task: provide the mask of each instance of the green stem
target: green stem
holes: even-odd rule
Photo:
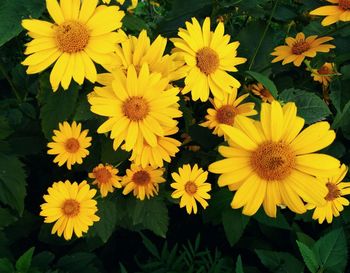
[[[18,91],[13,83],[11,79],[4,68],[3,64],[0,58],[0,71],[8,82],[10,86],[12,91],[17,99],[17,100],[21,102],[22,101],[21,96],[20,96]]]
[[[249,66],[248,70],[252,70],[251,69],[254,63],[256,57],[259,51],[261,46],[262,46],[262,42],[263,42],[266,35],[268,29],[271,23],[272,19],[273,16],[278,4],[279,0],[276,0],[271,13],[269,19],[265,28],[262,36],[258,44],[257,48],[256,48],[252,59]]]

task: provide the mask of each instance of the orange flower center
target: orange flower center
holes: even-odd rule
[[[65,143],[65,147],[66,151],[70,153],[74,153],[77,152],[80,147],[79,141],[77,139],[73,138],[69,138]]]
[[[125,101],[122,107],[122,109],[124,113],[130,120],[134,121],[138,121],[142,120],[148,115],[149,111],[149,107],[147,102],[144,98],[136,96],[134,96]]]
[[[318,74],[323,75],[327,74],[331,74],[331,73],[330,69],[326,66],[325,65],[323,66],[319,69],[317,70]]]
[[[216,118],[218,122],[222,124],[233,125],[235,116],[237,115],[236,110],[233,106],[229,105],[225,105],[223,106],[217,110]]]
[[[350,8],[350,0],[339,0],[339,3],[338,4],[341,9],[345,10],[349,10]]]
[[[296,55],[300,55],[310,49],[310,44],[308,43],[304,40],[300,40],[296,42],[293,45],[292,49],[292,53]]]
[[[219,66],[219,57],[217,53],[212,49],[208,47],[205,47],[201,49],[196,53],[197,66],[200,70],[202,72],[207,75],[208,75],[216,71]]]
[[[73,217],[78,215],[80,211],[80,203],[73,199],[67,199],[63,204],[61,208],[64,215],[69,217]]]
[[[97,169],[96,168],[93,170],[93,174],[94,174],[96,179],[100,184],[104,184],[109,182],[109,181],[112,176],[108,169],[104,167]]]
[[[142,186],[148,184],[151,180],[150,174],[146,171],[142,170],[135,172],[132,177],[132,181],[136,184]]]
[[[79,22],[71,20],[63,23],[59,25],[56,29],[56,38],[59,49],[64,52],[69,53],[73,53],[81,51],[87,46],[90,37],[89,32],[85,25]]]
[[[196,184],[194,182],[190,181],[188,181],[185,185],[185,190],[188,194],[192,195],[196,193],[197,192],[197,188],[198,188]]]
[[[261,144],[251,155],[251,165],[258,176],[265,180],[269,181],[278,180],[282,180],[288,177],[292,171],[295,165],[295,154],[287,144],[280,142],[276,142],[268,141]]]
[[[330,201],[331,201],[341,196],[340,191],[338,188],[336,184],[328,182],[326,185],[328,189],[328,193],[325,198],[325,200]]]

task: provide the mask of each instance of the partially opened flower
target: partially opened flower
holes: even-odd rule
[[[252,93],[257,96],[261,98],[263,102],[267,102],[271,103],[274,99],[274,98],[271,93],[263,84],[259,82],[260,83],[250,85],[249,88]]]
[[[328,223],[332,223],[333,217],[338,217],[344,209],[344,206],[349,206],[349,201],[342,196],[350,194],[350,182],[342,182],[348,170],[348,168],[343,164],[336,174],[331,177],[325,177],[319,178],[326,186],[328,190],[328,194],[324,197],[327,202],[323,205],[307,204],[307,209],[314,209],[312,218],[316,220],[321,224],[326,220]]]
[[[32,74],[38,73],[44,70],[54,63],[50,76],[50,82],[53,90],[56,91],[60,85],[67,90],[72,79],[81,85],[85,78],[92,82],[96,82],[96,69],[93,61],[102,65],[107,65],[112,61],[110,54],[116,49],[116,43],[121,41],[123,36],[113,31],[119,29],[122,25],[121,21],[125,13],[119,10],[119,6],[101,6],[97,7],[98,0],[61,0],[60,4],[55,0],[46,0],[46,4],[48,11],[55,23],[34,19],[26,19],[22,21],[22,26],[29,31],[28,34],[33,40],[26,44],[25,54],[29,56],[21,64],[28,66],[27,73]]]
[[[254,215],[262,204],[266,213],[271,217],[276,217],[276,205],[284,205],[296,213],[305,213],[306,209],[303,200],[318,205],[324,205],[327,192],[326,186],[314,177],[326,177],[337,173],[340,163],[337,159],[325,154],[315,153],[331,144],[335,138],[335,132],[331,130],[328,122],[317,122],[302,131],[304,120],[296,115],[297,109],[294,103],[287,103],[282,108],[279,102],[274,101],[270,104],[263,102],[260,115],[260,122],[241,116],[236,117],[235,126],[221,125],[221,128],[229,139],[229,146],[219,146],[219,152],[225,159],[212,163],[209,167],[210,172],[221,174],[218,180],[219,187],[228,186],[231,190],[236,191],[231,206],[236,209],[243,207],[243,214]]]
[[[103,197],[105,197],[110,192],[112,193],[114,190],[114,188],[121,188],[122,186],[120,182],[121,178],[117,175],[118,173],[118,169],[114,168],[113,166],[109,165],[108,164],[104,165],[100,163],[99,165],[94,168],[92,172],[88,174],[89,178],[95,179],[94,180],[92,184],[97,185],[100,190],[102,198]]]
[[[336,73],[334,69],[334,65],[335,64],[326,62],[318,69],[312,69],[311,73],[311,77],[312,75],[314,81],[320,82],[322,85],[326,87],[330,85],[329,84],[333,75]]]
[[[92,226],[94,222],[101,220],[96,214],[97,210],[97,202],[93,198],[96,193],[96,189],[90,189],[90,186],[84,181],[79,184],[75,182],[72,183],[68,180],[64,182],[60,181],[58,182],[54,182],[52,186],[48,188],[48,195],[44,195],[44,199],[47,203],[42,204],[40,215],[45,217],[44,223],[55,223],[52,229],[52,234],[57,233],[58,236],[64,235],[65,240],[71,240],[73,233],[78,237],[82,237],[88,230],[89,226]]]
[[[287,45],[284,45],[276,47],[271,55],[276,56],[272,61],[272,64],[281,60],[283,65],[293,62],[296,67],[300,66],[306,57],[312,58],[316,56],[317,52],[329,52],[331,48],[335,48],[335,46],[331,44],[323,44],[334,39],[331,37],[324,37],[316,38],[319,36],[315,35],[305,37],[304,33],[300,32],[296,36],[295,38],[289,37],[286,38],[285,41]]]
[[[334,5],[328,5],[317,8],[309,13],[312,15],[326,16],[321,22],[323,26],[327,26],[335,23],[339,21],[341,21],[345,22],[350,21],[350,0],[325,0]]]

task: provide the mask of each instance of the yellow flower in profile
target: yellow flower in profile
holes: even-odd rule
[[[276,205],[284,205],[295,212],[301,214],[306,212],[305,206],[302,200],[319,205],[325,205],[324,197],[327,193],[327,187],[314,177],[324,177],[336,173],[340,165],[338,160],[326,154],[315,153],[331,144],[335,138],[335,132],[331,130],[328,122],[318,122],[303,130],[304,120],[296,115],[297,109],[294,103],[287,103],[282,108],[279,102],[274,101],[270,104],[262,103],[260,122],[241,116],[236,117],[235,127],[221,124],[221,128],[229,139],[229,146],[219,146],[219,152],[225,159],[212,163],[209,167],[209,172],[221,174],[218,180],[219,187],[228,186],[231,190],[236,191],[231,206],[235,209],[243,207],[243,214],[254,215],[262,204],[266,213],[271,217],[276,217]]]
[[[157,136],[157,145],[153,147],[143,140],[144,139],[140,136],[137,142],[132,151],[132,154],[129,160],[143,167],[150,165],[153,167],[163,167],[164,161],[170,163],[171,161],[171,157],[174,157],[179,150],[178,147],[182,144],[179,141],[169,136],[174,134],[178,132],[178,128],[176,127],[170,129],[166,127],[164,136]]]
[[[322,85],[326,87],[329,86],[330,80],[331,82],[332,74],[333,76],[336,72],[334,69],[334,65],[335,64],[326,62],[318,69],[312,69],[311,73],[311,77],[312,75],[314,81],[320,82]]]
[[[88,129],[81,131],[81,123],[77,124],[74,120],[71,126],[67,121],[62,122],[64,123],[59,123],[59,130],[55,130],[53,131],[55,135],[52,138],[53,142],[48,143],[47,147],[51,148],[47,153],[51,155],[57,155],[54,159],[53,163],[58,163],[59,167],[66,163],[67,167],[70,171],[72,165],[76,164],[74,163],[82,164],[84,158],[89,155],[89,151],[86,148],[90,147],[92,138],[87,136],[88,132]]]
[[[333,38],[328,36],[319,38],[317,35],[313,35],[306,38],[303,32],[299,32],[295,38],[289,37],[285,38],[286,45],[279,46],[274,49],[275,51],[270,54],[277,57],[272,60],[272,64],[281,60],[283,65],[293,62],[294,65],[298,67],[302,64],[303,60],[307,57],[311,58],[315,57],[317,52],[329,52],[331,48],[335,48],[335,46],[331,44],[323,44],[326,42],[333,40]]]
[[[45,217],[44,223],[55,223],[52,229],[52,234],[56,233],[60,238],[63,233],[65,240],[70,240],[74,232],[77,237],[82,237],[88,230],[89,226],[92,226],[94,222],[101,220],[95,213],[97,212],[97,203],[93,198],[96,193],[96,189],[90,189],[90,186],[84,181],[79,184],[75,182],[72,183],[68,180],[64,182],[60,181],[58,182],[54,182],[52,186],[48,188],[48,195],[44,195],[43,197],[46,203],[42,204],[40,215]]]
[[[116,188],[121,188],[122,186],[120,182],[121,178],[121,177],[117,176],[118,172],[118,169],[114,168],[113,166],[109,165],[108,164],[104,165],[100,163],[99,165],[94,168],[92,172],[88,174],[89,179],[90,178],[95,179],[92,184],[97,185],[100,190],[102,197],[106,197],[109,192],[113,192],[115,187]]]
[[[185,67],[188,71],[185,80],[185,86],[181,93],[185,94],[191,91],[193,101],[194,100],[208,101],[210,89],[214,96],[222,100],[225,93],[231,93],[232,87],[239,88],[241,83],[226,72],[234,72],[238,71],[235,66],[246,62],[245,58],[236,57],[239,42],[235,42],[229,43],[230,37],[228,34],[224,35],[224,25],[221,21],[217,26],[214,32],[210,30],[210,18],[205,18],[202,29],[196,18],[192,18],[192,23],[186,21],[186,29],[180,28],[178,34],[179,38],[171,39],[175,47],[174,52],[178,57],[186,63]]]
[[[237,98],[237,89],[233,88],[231,94],[225,94],[222,100],[215,98],[210,100],[215,109],[210,108],[206,111],[209,113],[205,117],[207,121],[201,123],[201,126],[207,127],[210,129],[214,129],[213,133],[219,136],[223,136],[223,132],[220,128],[221,124],[233,125],[234,123],[235,117],[241,115],[246,116],[250,116],[258,114],[254,108],[255,104],[250,102],[241,104],[242,101],[250,95],[248,94],[242,95]]]
[[[272,103],[270,102],[274,101],[274,98],[271,93],[267,88],[265,88],[263,84],[259,82],[260,83],[250,85],[249,88],[252,93],[257,96],[261,98],[263,102],[267,102]]]
[[[205,210],[209,203],[206,200],[211,198],[208,192],[211,191],[211,184],[206,182],[208,174],[208,172],[203,170],[202,168],[198,168],[197,164],[194,165],[192,169],[188,163],[179,168],[178,173],[174,172],[171,175],[175,182],[171,184],[171,187],[175,189],[171,196],[171,197],[175,199],[180,198],[180,208],[186,207],[187,214],[192,214],[192,210],[195,215],[198,211],[196,202],[198,201]]]
[[[165,128],[171,128],[176,126],[177,122],[174,118],[181,117],[182,113],[178,109],[178,95],[179,89],[170,86],[167,79],[161,77],[160,73],[150,73],[147,64],[142,66],[138,76],[134,66],[130,64],[126,75],[120,71],[119,75],[113,78],[113,87],[95,87],[94,92],[88,96],[88,100],[91,105],[91,111],[99,115],[108,117],[108,120],[101,125],[96,132],[101,133],[111,132],[110,138],[114,139],[113,147],[115,150],[125,141],[124,149],[131,152],[140,136],[151,146],[154,147],[158,145],[157,138],[165,136]]]
[[[350,195],[350,182],[342,182],[348,170],[348,169],[343,163],[337,173],[332,177],[326,177],[319,178],[326,186],[328,190],[326,197],[325,195],[326,204],[322,206],[318,205],[311,204],[307,204],[307,209],[314,209],[312,218],[316,220],[321,224],[326,220],[328,223],[332,223],[333,217],[337,217],[341,214],[339,213],[344,210],[344,206],[349,206],[349,201],[345,198],[341,196]]]
[[[310,15],[313,15],[326,16],[321,22],[323,26],[327,26],[335,23],[339,21],[341,21],[345,22],[350,21],[350,0],[325,0],[335,5],[329,5],[320,7],[310,12]]]
[[[154,168],[150,166],[142,167],[135,164],[131,164],[131,168],[126,170],[126,175],[122,179],[122,184],[124,188],[123,190],[123,194],[126,195],[133,191],[133,194],[137,199],[144,200],[146,196],[148,200],[155,195],[157,195],[159,191],[159,184],[165,182],[165,179],[162,177],[164,172],[164,168]]]
[[[54,92],[60,85],[67,90],[72,79],[81,85],[85,78],[92,82],[96,82],[96,69],[93,61],[102,65],[107,65],[112,61],[110,54],[116,49],[116,43],[120,41],[122,36],[114,31],[122,27],[121,21],[125,13],[119,10],[119,6],[101,6],[97,7],[98,0],[61,0],[59,5],[56,0],[46,0],[46,4],[48,11],[55,23],[34,19],[26,19],[22,21],[22,26],[29,31],[28,34],[33,40],[26,44],[25,54],[29,56],[21,64],[28,66],[27,73],[32,74],[38,73],[46,69],[55,62],[50,75],[50,82]]]

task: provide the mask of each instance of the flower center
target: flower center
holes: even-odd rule
[[[67,199],[63,204],[62,208],[61,208],[64,215],[69,217],[73,217],[78,215],[80,211],[80,205],[78,201],[71,199]]]
[[[66,151],[70,153],[74,153],[77,152],[80,147],[79,141],[77,139],[73,138],[69,138],[65,143],[65,147]]]
[[[339,0],[339,4],[338,2],[339,7],[343,9],[344,10],[349,10],[350,8],[350,0]]]
[[[268,181],[277,180],[282,180],[289,176],[291,172],[295,165],[295,154],[288,145],[282,142],[276,142],[268,141],[261,144],[251,155],[251,164],[256,173],[263,179]]]
[[[188,194],[192,195],[196,193],[197,191],[197,186],[194,182],[190,181],[188,181],[185,185],[185,190]]]
[[[146,117],[149,112],[149,107],[147,102],[144,98],[140,97],[134,96],[125,101],[122,107],[122,109],[124,113],[130,120],[134,121],[138,121],[142,120]]]
[[[197,66],[204,74],[208,75],[216,71],[216,70],[219,66],[219,57],[217,53],[212,49],[208,47],[204,47],[197,52],[196,57],[197,62]]]
[[[233,106],[229,105],[225,105],[223,106],[217,110],[216,118],[218,122],[222,124],[233,125],[235,116],[236,116],[236,110]]]
[[[321,68],[317,70],[318,74],[322,75],[329,74],[331,73],[330,69],[326,66],[325,65],[321,67]]]
[[[75,21],[68,21],[59,25],[56,29],[56,38],[58,47],[61,51],[69,53],[73,53],[81,51],[85,48],[88,43],[90,35],[88,30],[85,25],[79,22]]]
[[[296,42],[295,42],[292,48],[292,53],[296,55],[300,55],[304,52],[305,52],[310,49],[310,44],[308,43],[304,40],[300,40]]]
[[[143,170],[140,170],[133,174],[132,179],[133,182],[141,186],[144,185],[148,184],[150,182],[151,178],[148,172]]]
[[[97,181],[101,184],[109,183],[108,182],[109,180],[112,176],[110,172],[104,167],[96,170],[93,170],[93,172]]]
[[[328,193],[325,198],[325,200],[330,201],[331,201],[341,196],[340,191],[338,188],[336,184],[328,182],[326,185],[328,189]]]

